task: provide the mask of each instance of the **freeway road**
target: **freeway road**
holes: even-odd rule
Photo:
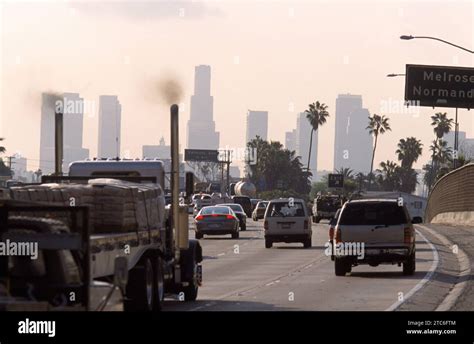
[[[241,232],[240,239],[232,239],[228,236],[206,236],[200,240],[203,250],[203,285],[200,289],[197,302],[189,303],[168,299],[163,310],[194,311],[286,311],[293,310],[316,311],[364,310],[375,311],[393,309],[399,301],[410,295],[413,288],[417,289],[425,282],[424,278],[435,266],[434,261],[437,257],[430,244],[421,236],[417,234],[417,270],[414,276],[402,276],[402,267],[384,265],[372,267],[366,265],[354,267],[351,274],[344,277],[336,277],[334,273],[334,264],[325,254],[325,243],[328,237],[328,223],[313,224],[313,247],[305,250],[301,244],[276,243],[272,249],[265,249],[263,237],[263,221],[254,222],[250,218],[247,223],[247,231]]]

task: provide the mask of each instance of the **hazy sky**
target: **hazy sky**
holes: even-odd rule
[[[435,41],[425,40],[402,41],[398,37],[403,34],[436,36],[473,49],[474,45],[474,6],[472,1],[222,1],[150,2],[71,1],[3,2],[1,7],[1,105],[0,133],[9,154],[19,152],[31,159],[39,159],[40,93],[45,91],[78,92],[96,108],[85,116],[84,145],[94,157],[97,151],[98,99],[101,94],[117,94],[122,105],[122,153],[139,158],[142,144],[157,144],[162,134],[169,143],[169,120],[168,107],[159,96],[156,85],[165,77],[174,76],[182,83],[184,109],[181,113],[181,142],[184,147],[190,97],[193,92],[194,65],[211,64],[215,122],[223,147],[243,147],[245,143],[245,116],[248,109],[269,111],[269,138],[284,143],[284,133],[296,126],[296,113],[305,110],[309,103],[318,100],[328,105],[331,118],[320,130],[318,169],[332,169],[333,160],[335,100],[339,93],[361,94],[369,112],[389,115],[393,131],[381,137],[376,161],[395,160],[396,144],[401,137],[416,136],[424,143],[424,154],[415,167],[420,167],[428,158],[428,148],[433,137],[429,116],[438,110],[454,115],[454,109],[440,109],[422,108],[419,114],[400,113],[399,105],[404,96],[404,77],[387,78],[386,73],[404,73],[406,63],[419,64],[474,66],[474,58],[469,54]],[[459,110],[460,129],[467,132],[468,137],[474,137],[474,111]],[[382,102],[391,102],[396,108],[384,110]],[[37,169],[38,160],[30,160],[28,169]]]

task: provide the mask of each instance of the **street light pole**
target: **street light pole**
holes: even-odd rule
[[[422,39],[429,39],[439,41],[446,44],[450,45],[459,49],[463,50],[472,54],[474,54],[474,51],[455,44],[439,38],[427,36],[417,36],[407,35],[403,35],[399,38],[403,40]]]
[[[454,154],[453,165],[454,169],[456,169],[458,164],[457,165],[458,159],[458,137],[459,129],[458,131],[459,126],[458,121],[458,108],[456,108],[455,111],[455,128],[454,147]]]

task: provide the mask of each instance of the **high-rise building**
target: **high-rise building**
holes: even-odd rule
[[[195,66],[195,72],[194,95],[191,96],[190,118],[187,124],[187,148],[194,149],[219,149],[219,134],[215,129],[215,123],[213,119],[213,98],[210,93],[211,70],[210,66],[204,65]]]
[[[369,110],[362,108],[362,97],[359,95],[343,94],[338,96],[336,103],[334,161],[334,169],[338,170],[342,168],[350,168],[356,173],[360,172],[365,173],[369,173],[372,154],[373,143],[373,139],[366,128],[368,124]]]
[[[464,156],[464,158],[470,159],[474,158],[474,138],[466,138],[466,132],[462,131],[458,131],[458,154]],[[453,150],[454,150],[455,133],[454,131],[450,131],[443,136],[443,140],[447,141],[447,146]]]
[[[318,131],[314,132],[313,133],[311,125],[307,119],[306,114],[304,112],[297,114],[296,137],[296,151],[297,155],[301,157],[301,162],[306,170],[308,166],[308,161],[311,135],[313,135],[312,141],[311,152],[310,164],[309,168],[314,177],[317,172],[318,141]]]
[[[256,111],[248,110],[246,124],[246,144],[258,136],[263,140],[267,140],[268,128],[268,111]]]
[[[69,164],[75,161],[85,160],[85,159],[89,158],[89,149],[83,148],[83,126],[84,100],[77,93],[64,93],[64,122],[63,143],[64,147],[63,151],[63,172],[68,172]]]
[[[69,164],[74,161],[83,160],[89,157],[89,150],[82,147],[83,141],[83,99],[76,93],[65,93],[62,95],[55,95],[47,93],[43,93],[42,98],[40,136],[40,162],[39,166],[43,174],[48,174],[53,172],[55,167],[55,111],[58,101],[62,102],[61,106],[63,110],[63,162],[62,169],[64,173],[67,173]]]
[[[167,159],[171,159],[171,151],[170,146],[165,144],[165,141],[163,137],[160,140],[159,145],[143,145],[142,148],[143,158],[154,158]]]
[[[98,145],[98,158],[111,158],[120,157],[121,131],[121,106],[117,96],[109,95],[101,95],[99,101],[99,122]]]
[[[292,129],[294,130],[285,133],[285,148],[291,151],[296,151],[296,129]]]
[[[48,93],[42,93],[41,117],[40,130],[40,162],[39,167],[44,175],[54,172],[55,166],[55,157],[54,153],[55,137],[55,113],[56,101],[61,100],[60,96],[53,95]]]

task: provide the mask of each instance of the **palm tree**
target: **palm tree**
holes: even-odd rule
[[[0,146],[0,154],[5,153],[6,152],[6,148],[4,146]],[[3,141],[4,139],[5,138],[0,138],[0,141]]]
[[[432,121],[431,125],[435,128],[433,128],[435,134],[438,139],[441,139],[444,135],[450,131],[453,123],[453,119],[451,119],[447,118],[447,113],[436,113],[435,115],[431,116]]]
[[[350,180],[354,179],[353,173],[355,172],[352,169],[348,168],[341,167],[340,169],[335,171],[337,175],[338,174],[342,174],[344,178],[344,180]]]
[[[396,153],[398,155],[398,159],[401,163],[401,167],[411,169],[414,162],[416,162],[422,153],[422,145],[420,140],[418,140],[414,137],[409,137],[405,139],[400,139]]]
[[[311,125],[310,142],[308,158],[307,170],[310,171],[310,162],[312,146],[313,132],[317,131],[319,127],[325,124],[329,115],[327,109],[328,107],[324,103],[316,102],[308,105],[309,108],[304,112],[307,118]]]
[[[381,162],[380,165],[381,169],[376,171],[382,174],[380,180],[385,191],[393,191],[398,189],[400,185],[400,167],[395,162],[387,160],[386,162]]]
[[[452,149],[451,148],[447,146],[447,141],[441,140],[443,139],[437,139],[439,140],[434,140],[432,145],[430,146],[430,150],[432,153],[432,157],[433,161],[441,165],[448,163],[451,158],[452,153]]]
[[[370,188],[371,181],[372,177],[373,167],[378,138],[379,135],[383,134],[387,131],[391,130],[389,122],[389,118],[384,116],[385,115],[380,116],[374,113],[373,116],[369,116],[369,125],[365,128],[369,130],[369,134],[374,136],[375,140],[374,139],[374,144],[372,157],[370,170],[369,187]]]
[[[355,180],[356,180],[358,186],[359,192],[361,192],[365,183],[367,180],[367,176],[361,172],[359,172],[356,176]]]

